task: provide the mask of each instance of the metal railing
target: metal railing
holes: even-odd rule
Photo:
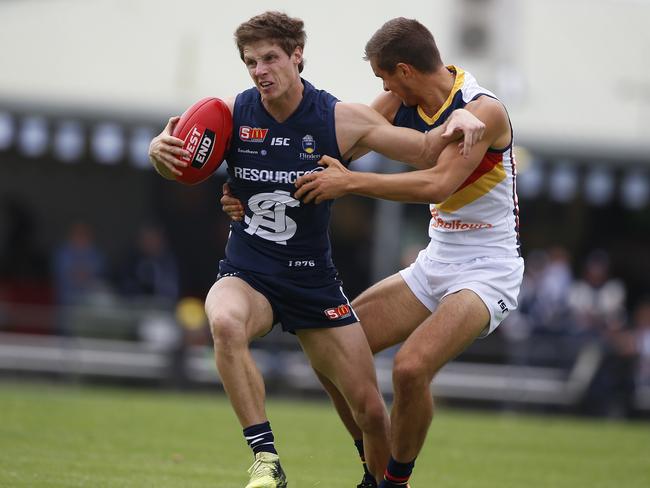
[[[188,385],[220,385],[207,332],[203,344],[192,344],[169,311],[143,304],[97,305],[61,309],[0,303],[0,372],[54,376],[63,377],[112,378],[116,380],[155,381],[165,385],[171,381]],[[447,365],[434,379],[432,389],[436,397],[472,401],[500,402],[504,404],[574,406],[580,402],[602,362],[602,352],[596,344],[588,344],[581,348],[570,368],[454,361]],[[260,371],[271,384],[298,392],[315,392],[323,390],[293,336],[274,331],[262,341],[253,344],[252,352]],[[392,352],[384,352],[375,357],[380,390],[388,397],[392,394]],[[30,330],[52,326],[62,319],[69,321],[58,327],[65,335],[22,333],[11,323],[31,324]],[[646,388],[636,392],[636,408],[650,411],[650,389]]]

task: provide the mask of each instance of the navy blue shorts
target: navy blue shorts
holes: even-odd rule
[[[274,315],[274,324],[280,323],[284,331],[293,332],[302,329],[327,328],[345,326],[359,321],[342,289],[342,285],[335,270],[323,272],[323,274],[311,274],[294,278],[280,277],[242,270],[231,265],[225,259],[219,262],[219,273],[217,280],[229,276],[238,277],[267,298],[272,307]]]

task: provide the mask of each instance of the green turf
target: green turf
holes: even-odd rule
[[[174,394],[162,392],[0,383],[0,487],[161,487],[243,487],[251,457],[233,413],[223,396],[202,394]],[[469,413],[443,409],[438,413],[412,479],[412,488],[560,488],[650,487],[650,423],[628,423],[578,420],[569,418],[517,416],[488,413]],[[362,473],[352,444],[327,403],[275,400],[269,402],[268,411],[291,488],[353,488]]]

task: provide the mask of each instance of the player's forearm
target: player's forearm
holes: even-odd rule
[[[405,173],[388,175],[375,173],[351,172],[348,179],[347,192],[364,196],[395,201],[415,203],[438,203],[441,199],[440,190],[432,179],[428,171],[415,171]]]
[[[425,135],[426,140],[425,153],[422,158],[422,164],[418,169],[424,169],[434,167],[443,150],[454,140],[458,140],[461,136],[460,133],[454,136],[442,138],[442,135],[445,131],[446,125],[444,124],[428,131]]]
[[[383,153],[392,159],[402,161],[417,169],[425,169],[432,168],[436,163],[438,158],[447,145],[454,139],[458,139],[461,134],[448,138],[443,138],[442,135],[445,131],[445,124],[432,129],[425,134],[409,129],[400,128],[401,140],[391,140],[388,136],[383,139],[385,144]]]

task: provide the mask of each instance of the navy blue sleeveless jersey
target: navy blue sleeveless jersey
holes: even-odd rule
[[[438,127],[446,121],[454,110],[465,107],[467,102],[463,100],[463,93],[459,90],[447,100],[438,114],[430,118],[426,116],[418,106],[407,106],[403,104],[400,106],[393,120],[393,125],[400,127],[404,127],[414,129],[425,133],[434,128]]]
[[[229,184],[233,193],[245,206],[245,217],[243,221],[231,223],[231,231],[226,248],[226,261],[238,269],[279,276],[299,276],[326,271],[336,272],[332,261],[328,230],[332,201],[317,204],[305,204],[294,198],[295,182],[299,176],[319,169],[318,160],[325,154],[343,161],[336,140],[334,112],[337,99],[325,91],[315,89],[311,84],[303,80],[304,89],[302,101],[293,114],[282,123],[277,122],[263,107],[258,89],[252,88],[239,94],[234,105],[232,138],[227,157]]]

